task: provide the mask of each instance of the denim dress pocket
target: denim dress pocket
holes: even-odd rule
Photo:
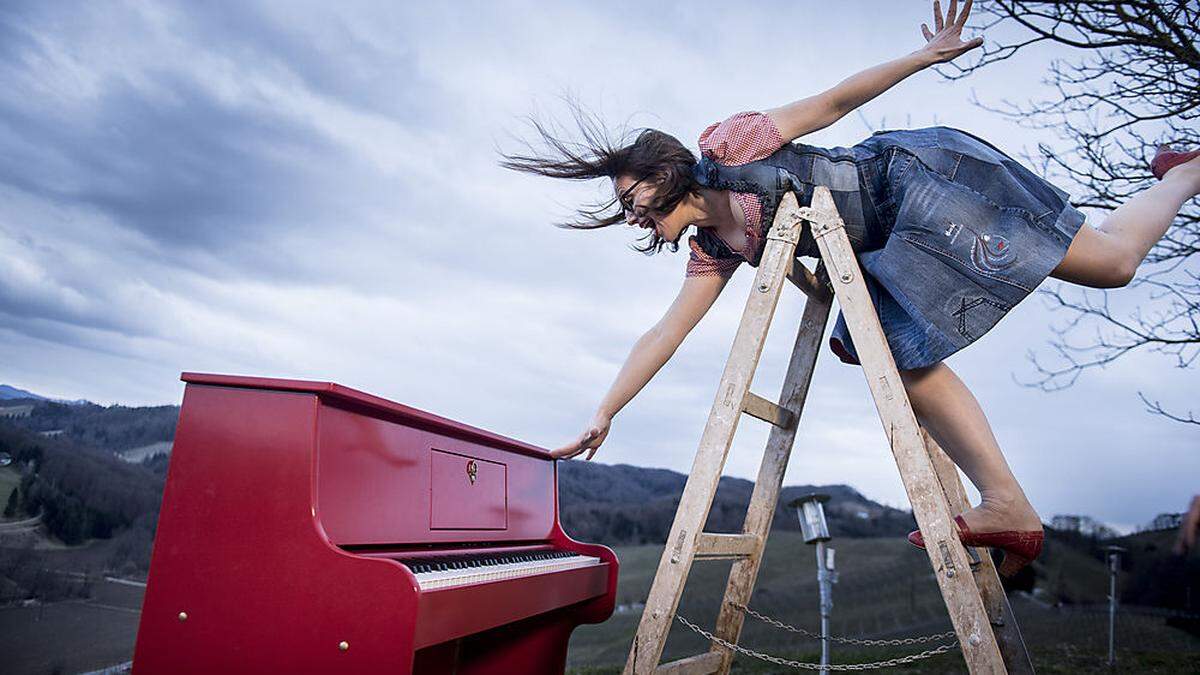
[[[1045,275],[1045,256],[1041,254],[1048,247],[1057,248],[1058,242],[1042,230],[1039,219],[1025,207],[999,205],[986,195],[949,180],[922,167],[911,171],[905,182],[892,236],[944,258],[946,264],[983,286],[994,289],[1002,295],[1007,295],[1005,285],[1022,296],[1032,292]]]
[[[979,188],[977,181],[1005,182],[971,169],[967,175],[962,170],[969,157],[933,144],[923,150],[907,148],[897,151],[888,163],[890,206],[894,219],[884,247],[858,256],[898,369],[912,369],[934,364],[983,336],[1009,311],[1037,287],[1064,255],[1066,246],[1052,228],[1046,228],[1046,218],[1027,207],[1031,203],[1009,186],[1008,205],[998,202]],[[834,350],[843,360],[854,364],[857,357],[841,316],[832,336]],[[987,173],[1005,171],[1001,165],[993,165]]]
[[[897,368],[910,369],[933,365],[981,337],[1028,295],[1059,265],[1085,217],[1069,203],[1065,192],[1036,175],[991,144],[968,133],[945,126],[921,129],[878,132],[853,148],[872,213],[878,216],[875,230],[867,232],[868,247],[856,252]],[[844,362],[858,364],[857,355],[843,316],[839,314],[831,339],[831,347]]]

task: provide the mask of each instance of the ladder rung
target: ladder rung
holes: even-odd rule
[[[720,652],[708,652],[660,665],[654,670],[655,675],[697,675],[715,673],[719,672],[722,656]]]
[[[829,298],[830,291],[816,276],[811,270],[798,259],[793,259],[788,272],[787,277],[794,285],[811,298],[823,300]]]
[[[758,552],[761,542],[760,536],[753,534],[725,534],[703,533],[698,538],[696,551],[694,557],[698,559],[711,560],[736,559],[748,557]]]
[[[795,417],[791,412],[780,406],[751,392],[747,392],[742,407],[743,411],[752,416],[784,429],[790,428],[794,421]]]

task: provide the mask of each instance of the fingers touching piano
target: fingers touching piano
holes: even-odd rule
[[[185,373],[186,388],[167,478],[133,662],[136,675],[228,672],[353,673],[562,673],[569,637],[576,625],[605,621],[613,611],[619,562],[609,548],[577,542],[566,536],[558,520],[556,464],[543,449],[335,384],[328,383]]]

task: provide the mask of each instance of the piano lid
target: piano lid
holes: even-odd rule
[[[419,428],[506,450],[547,460],[551,459],[549,452],[542,448],[449,419],[331,382],[312,381],[188,372],[181,373],[181,381],[195,384],[314,394],[324,401],[339,403],[372,412],[382,417],[394,420]]]

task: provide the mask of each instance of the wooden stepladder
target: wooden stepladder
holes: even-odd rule
[[[745,616],[739,608],[749,603],[834,295],[843,311],[907,492],[970,673],[1033,673],[1033,669],[990,556],[965,549],[957,539],[953,516],[967,508],[967,497],[955,466],[917,423],[849,241],[828,188],[816,187],[810,207],[799,207],[793,194],[786,194],[776,216],[687,482],[625,668],[625,675],[655,673],[728,673],[734,652],[714,639],[709,652],[660,665],[660,660],[692,563],[697,560],[734,559],[713,636],[736,646]],[[702,532],[742,412],[773,424],[741,534],[716,534]],[[785,278],[800,288],[808,297],[778,405],[748,391]],[[804,222],[810,223],[822,257],[814,272],[793,257]]]

